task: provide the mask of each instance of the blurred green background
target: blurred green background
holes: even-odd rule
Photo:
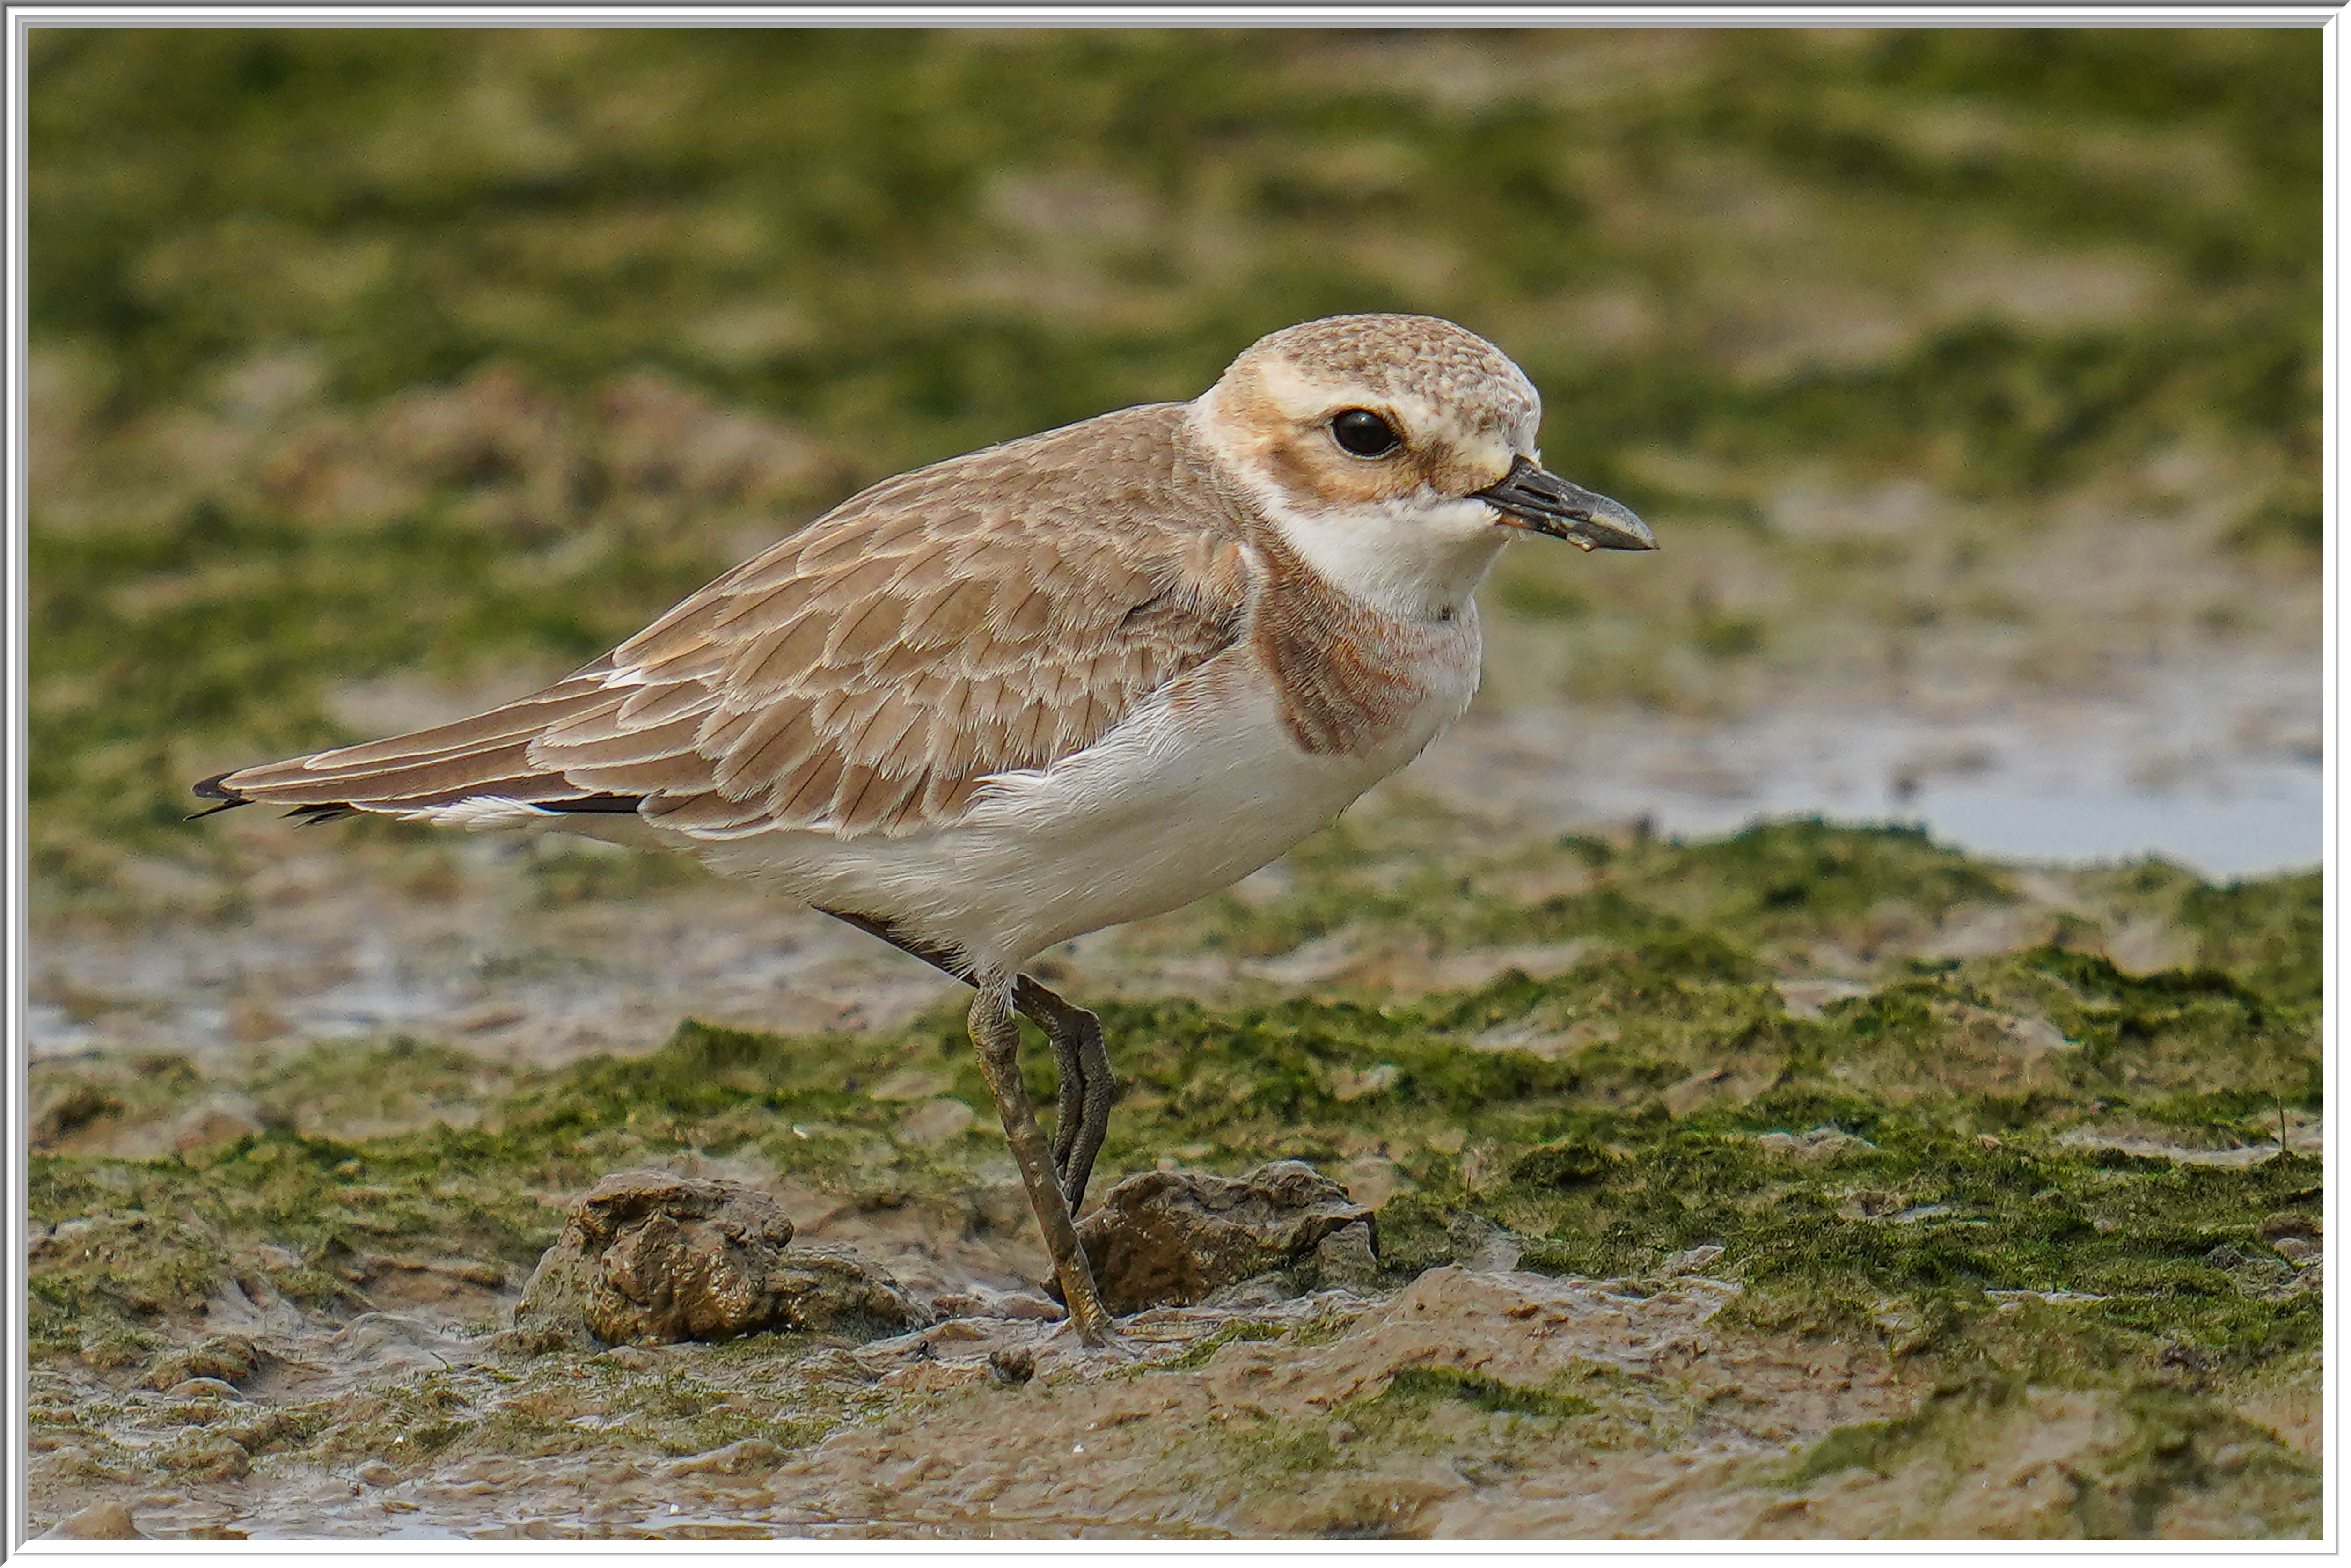
[[[207,771],[435,715],[350,698],[351,685],[415,665],[450,692],[505,695],[595,653],[704,579],[862,484],[910,465],[1138,401],[1190,397],[1259,332],[1326,312],[1394,308],[1451,316],[1505,346],[1544,390],[1551,465],[1635,507],[1668,544],[1657,558],[1583,561],[1514,550],[1494,590],[1497,697],[1720,718],[1921,651],[2030,685],[2120,632],[2181,646],[2314,648],[2319,527],[2320,36],[2315,30],[1546,31],[40,30],[30,50],[32,847],[45,908],[167,904],[243,839],[183,830],[187,781]],[[2163,538],[2125,614],[2077,592]],[[1892,518],[1855,531],[1804,527],[1816,497],[1861,497]],[[2061,569],[2042,555],[2059,528],[2079,537]]]
[[[1170,1444],[1165,1520],[1215,1518],[1226,1472],[1285,1529],[1378,1530],[1444,1466],[1554,1500],[1626,1475],[1644,1501],[1754,1488],[1757,1532],[2308,1534],[2322,1523],[2322,888],[2316,873],[2220,886],[2151,860],[2052,871],[1978,841],[1796,821],[1722,837],[1647,811],[1668,793],[1740,816],[1838,805],[1788,797],[1856,754],[1886,800],[1988,779],[2032,813],[2028,762],[2074,768],[2075,822],[2268,770],[2319,789],[2321,33],[2307,30],[249,31],[35,30],[30,59],[32,1086],[37,1526],[112,1494],[153,1534],[388,1517],[343,1478],[396,1427],[471,1480],[406,1530],[610,1508],[617,1460],[664,1463],[743,1416],[714,1361],[659,1363],[640,1386],[552,1356],[529,1373],[371,1373],[347,1395],[272,1379],[243,1407],[157,1399],[231,1288],[304,1304],[320,1364],[371,1354],[349,1314],[413,1301],[471,1331],[496,1325],[574,1192],[605,1171],[689,1160],[827,1195],[802,1236],[904,1237],[998,1284],[1024,1268],[984,1195],[1013,1193],[949,982],[861,936],[684,862],[353,821],[308,834],[258,810],[189,824],[189,781],[228,767],[444,718],[562,673],[861,485],[913,465],[1138,401],[1192,397],[1260,332],[1335,310],[1433,311],[1494,339],[1543,390],[1549,464],[1638,509],[1665,547],[1637,557],[1514,548],[1485,593],[1488,674],[1477,708],[1413,770],[1263,873],[1187,909],[1048,955],[1039,975],[1104,1010],[1127,1082],[1104,1172],[1310,1158],[1376,1204],[1388,1284],[1510,1238],[1523,1270],[1640,1278],[1708,1254],[1745,1288],[1707,1374],[1562,1385],[1480,1415],[1449,1393],[1349,1428],[1208,1424]],[[797,1449],[850,1406],[740,1427]]]

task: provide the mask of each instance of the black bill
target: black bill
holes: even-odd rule
[[[1657,547],[1653,532],[1636,515],[1620,504],[1559,477],[1521,455],[1503,480],[1471,496],[1497,507],[1504,523],[1572,542],[1585,549],[1647,550]]]

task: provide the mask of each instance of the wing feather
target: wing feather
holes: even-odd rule
[[[544,691],[451,726],[231,773],[205,786],[217,798],[392,810],[484,796],[608,810],[632,795],[643,816],[695,837],[725,839],[783,827],[848,836],[909,832],[956,819],[989,776],[1042,767],[1094,743],[1148,696],[1239,639],[1255,588],[1247,504],[1192,451],[1179,404],[1127,411],[884,481],[689,598],[605,657]]]

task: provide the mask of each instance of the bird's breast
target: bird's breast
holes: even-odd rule
[[[1253,650],[1280,702],[1284,727],[1296,745],[1311,755],[1366,758],[1384,755],[1408,742],[1406,760],[1465,708],[1477,685],[1482,648],[1474,601],[1465,598],[1449,619],[1406,622],[1373,610],[1316,580],[1287,580],[1277,566],[1252,629]]]

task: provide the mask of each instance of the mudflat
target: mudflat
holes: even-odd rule
[[[1224,1534],[2313,1536],[2319,1529],[2321,1127],[2319,775],[2319,64],[2314,33],[1149,34],[39,33],[33,44],[30,656],[32,1526],[87,1534]],[[1193,389],[1264,328],[1364,307],[1443,313],[1502,343],[1544,390],[1546,461],[1635,507],[1667,543],[1639,561],[1510,551],[1485,591],[1488,680],[1469,717],[1337,826],[1224,895],[1050,955],[1049,981],[1102,1001],[1127,1089],[1096,1186],[1307,1163],[1373,1223],[1126,1325],[1127,1357],[1077,1354],[1057,1317],[947,982],[859,935],[664,859],[359,824],[296,831],[251,810],[189,825],[187,781],[241,763],[448,718],[560,674],[865,481],[989,441]],[[758,1187],[804,1249],[873,1270],[931,1321],[610,1348],[517,1343],[511,1314],[583,1193],[632,1169]]]

